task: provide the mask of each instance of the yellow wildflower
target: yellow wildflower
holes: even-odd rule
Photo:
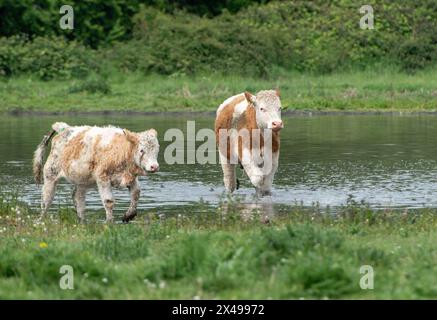
[[[48,247],[48,244],[45,242],[40,242],[39,245],[39,247],[43,249]]]

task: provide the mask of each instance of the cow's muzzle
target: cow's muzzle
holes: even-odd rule
[[[153,164],[151,165],[147,168],[146,169],[147,172],[154,173],[158,171],[159,171],[159,164]]]
[[[271,125],[273,131],[277,132],[281,130],[284,126],[282,121],[280,120],[275,120],[277,121],[273,121]]]

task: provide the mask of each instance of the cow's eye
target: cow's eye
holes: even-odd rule
[[[144,153],[144,149],[142,149],[141,148],[140,153]]]
[[[265,112],[266,111],[265,108],[260,108],[260,111]]]

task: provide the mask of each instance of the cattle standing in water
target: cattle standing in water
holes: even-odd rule
[[[111,187],[128,187],[131,195],[131,201],[130,206],[124,216],[122,221],[127,222],[136,216],[136,208],[140,193],[140,189],[137,177],[148,172],[156,172],[159,168],[157,160],[159,149],[156,130],[152,129],[137,133],[113,127],[70,126],[64,123],[59,122],[52,125],[53,131],[43,139],[34,154],[33,165],[34,176],[37,183],[42,183],[42,173],[44,177],[42,197],[42,214],[46,213],[53,200],[57,183],[60,178],[65,178],[75,185],[73,200],[79,219],[84,220],[85,202],[85,196],[87,189],[93,185],[97,185],[106,213],[106,222],[112,222],[114,201]],[[53,137],[52,148],[42,171],[43,159],[46,147]]]
[[[221,104],[216,113],[215,132],[220,155],[224,178],[224,184],[227,191],[232,192],[237,188],[236,167],[238,163],[243,167],[251,182],[256,189],[257,195],[270,195],[274,175],[278,167],[280,141],[279,132],[283,127],[283,123],[281,119],[281,104],[278,90],[263,90],[254,95],[248,92],[242,93],[229,98]],[[234,156],[238,161],[231,161]],[[243,130],[249,134],[244,135]],[[249,139],[244,139],[245,135]]]

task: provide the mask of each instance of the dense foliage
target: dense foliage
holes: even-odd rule
[[[406,1],[370,1],[375,13],[375,30],[364,30],[359,27],[359,22],[363,14],[359,12],[360,5],[351,0],[277,1],[255,1],[243,0],[202,2],[202,6],[195,6],[200,1],[145,1],[141,4],[135,1],[71,1],[75,11],[75,30],[61,30],[58,25],[60,1],[54,0],[13,2],[4,0],[0,4],[0,33],[8,38],[0,38],[0,74],[7,75],[26,73],[35,74],[44,79],[62,76],[71,77],[82,76],[90,71],[112,67],[125,72],[138,71],[147,74],[155,73],[168,75],[213,72],[267,77],[279,69],[324,73],[352,68],[361,68],[381,64],[394,65],[405,71],[411,72],[431,66],[437,57],[437,2],[430,0]],[[9,38],[17,33],[27,33],[29,38]]]
[[[30,36],[45,36],[62,35],[70,39],[76,39],[95,48],[100,44],[131,37],[133,24],[131,19],[133,15],[139,11],[140,5],[146,5],[157,8],[164,12],[170,13],[182,9],[194,14],[211,16],[220,14],[225,9],[235,12],[254,3],[265,3],[269,0],[212,0],[207,1],[197,0],[107,0],[89,0],[85,1],[77,0],[24,0],[20,1],[10,0],[0,0],[0,36],[10,36],[18,34],[26,34]],[[59,28],[60,10],[61,6],[66,4],[73,6],[75,17],[75,32],[66,32]]]
[[[25,73],[33,74],[44,80],[49,80],[53,78],[83,78],[93,71],[97,71],[98,67],[95,60],[95,52],[85,48],[83,45],[74,41],[68,41],[61,37],[37,37],[30,41],[24,37],[14,36],[7,38],[0,38],[0,75],[10,76]]]

